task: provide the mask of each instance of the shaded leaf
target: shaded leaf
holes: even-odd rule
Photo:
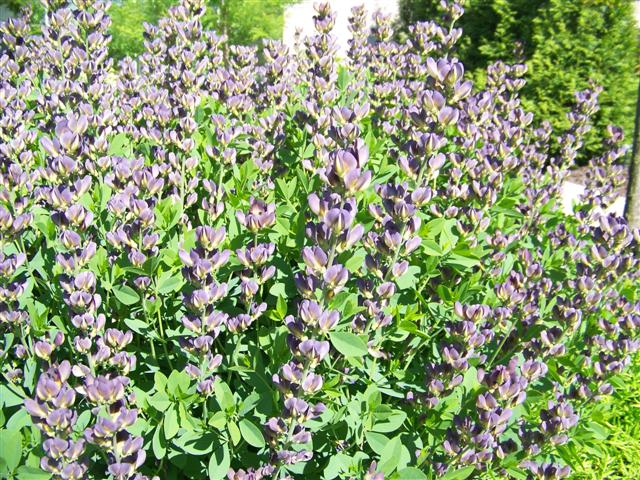
[[[245,441],[250,445],[257,448],[261,448],[265,446],[265,441],[264,437],[260,428],[247,419],[242,419],[239,424],[240,431]]]
[[[129,306],[137,303],[141,299],[137,292],[130,287],[126,285],[121,285],[119,286],[113,287],[113,292],[116,298],[124,305]]]
[[[347,357],[354,357],[363,356],[368,354],[368,350],[366,342],[361,338],[354,334],[349,332],[332,332],[330,335],[331,342],[336,350]]]
[[[209,480],[220,480],[226,478],[230,465],[230,457],[228,447],[225,443],[217,448],[209,461],[208,468]]]

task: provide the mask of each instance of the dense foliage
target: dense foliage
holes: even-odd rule
[[[457,55],[478,81],[482,82],[487,66],[498,60],[509,62],[524,62],[528,67],[527,84],[521,92],[524,107],[536,114],[536,118],[549,119],[555,128],[566,129],[568,124],[565,114],[573,99],[572,92],[589,87],[592,81],[604,87],[600,100],[601,109],[593,118],[594,129],[585,137],[585,149],[579,160],[584,163],[596,151],[609,124],[621,125],[626,132],[632,132],[640,64],[637,29],[633,13],[633,0],[466,0],[467,14],[459,21],[464,33]],[[408,24],[439,17],[440,0],[400,0],[401,18]]]
[[[640,235],[615,216],[603,214],[622,171],[615,163],[626,152],[620,128],[608,128],[585,194],[570,217],[557,210],[559,186],[578,153],[598,106],[599,88],[578,92],[567,130],[554,132],[547,122],[536,128],[519,101],[526,66],[497,63],[488,69],[486,90],[475,89],[451,51],[462,33],[453,22],[444,29],[433,22],[414,25],[406,43],[395,42],[390,19],[378,14],[370,36],[363,7],[352,10],[349,59],[338,64],[331,32],[335,18],[326,4],[317,5],[316,34],[291,52],[273,40],[261,49],[229,45],[224,37],[202,30],[203,3],[185,0],[155,26],[147,26],[144,54],[114,64],[107,54],[109,19],[104,2],[49,0],[40,35],[30,35],[26,16],[2,24],[0,63],[0,272],[1,391],[0,475],[22,479],[267,478],[445,478],[564,478],[581,453],[575,448],[597,444],[605,429],[592,414],[599,400],[612,394],[639,343],[638,254]],[[551,139],[558,136],[561,153],[549,155]],[[458,19],[463,9],[451,2],[448,15]]]

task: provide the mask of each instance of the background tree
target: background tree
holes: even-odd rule
[[[549,118],[557,129],[567,126],[566,114],[573,100],[573,92],[587,87],[591,79],[605,89],[600,96],[601,109],[594,119],[595,127],[586,138],[586,154],[579,160],[586,161],[599,145],[607,124],[621,125],[627,133],[632,130],[636,92],[636,74],[634,70],[638,62],[637,28],[635,23],[632,0],[577,0],[570,2],[563,0],[466,0],[466,13],[460,21],[465,33],[458,54],[475,80],[483,84],[485,66],[499,59],[509,62],[525,60],[529,68],[527,85],[523,91],[524,105],[536,114],[536,118]],[[438,17],[439,0],[401,0],[401,19],[404,24]]]
[[[208,0],[207,13],[203,20],[203,26],[215,30],[228,36],[231,44],[253,44],[264,38],[281,38],[284,22],[284,10],[287,4],[295,3],[295,0]]]
[[[208,0],[206,16],[202,19],[204,28],[227,34],[232,44],[255,44],[263,38],[281,38],[284,21],[284,9],[287,4],[295,3],[295,0]],[[177,0],[114,0],[109,11],[112,21],[110,32],[112,39],[109,53],[116,59],[129,55],[135,55],[143,51],[143,22],[156,23]],[[38,0],[0,0],[0,4],[17,13],[22,7],[31,6],[34,12],[33,24],[35,30],[42,17],[43,7]]]
[[[170,6],[177,3],[173,0],[120,0],[114,2],[109,11],[112,21],[110,32],[112,36],[110,47],[110,52],[112,56],[119,59],[127,55],[136,55],[143,51],[143,44],[144,22],[153,24],[163,17]]]
[[[598,148],[605,128],[610,124],[620,125],[631,136],[635,108],[636,90],[636,78],[635,67],[638,62],[637,30],[631,0],[608,0],[604,1],[582,0],[571,2],[553,0],[539,10],[540,16],[534,20],[532,39],[533,50],[529,62],[531,77],[525,93],[525,106],[546,118],[556,119],[556,124],[561,127],[568,125],[565,115],[566,107],[572,101],[574,92],[585,87],[589,79],[604,87],[600,97],[601,109],[595,118],[595,127],[586,138],[588,152]]]

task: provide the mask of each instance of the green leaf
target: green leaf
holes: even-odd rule
[[[306,147],[302,154],[302,158],[310,158],[314,155],[315,151],[315,147],[313,143],[309,143]]]
[[[344,264],[345,268],[352,272],[357,272],[364,265],[364,261],[366,256],[366,251],[363,249],[357,251],[346,260]]]
[[[230,465],[231,461],[227,444],[219,446],[209,460],[208,468],[209,480],[220,480],[226,478]]]
[[[178,432],[180,428],[178,418],[178,414],[175,408],[169,408],[165,413],[163,423],[164,421],[164,434],[166,439],[169,440],[173,438]]]
[[[277,282],[273,284],[269,290],[269,294],[270,294],[276,297],[286,297],[286,288],[284,283],[280,282]]]
[[[235,406],[235,401],[232,393],[229,387],[225,382],[220,380],[214,383],[214,392],[217,400],[221,407],[225,410],[229,409]]]
[[[456,245],[459,237],[453,233],[452,229],[453,229],[456,223],[456,219],[445,219],[442,225],[442,229],[439,236],[439,244],[443,251],[447,252],[453,249]]]
[[[425,239],[423,242],[423,249],[425,253],[429,256],[441,256],[445,253],[438,243],[431,239]]]
[[[430,339],[431,337],[426,333],[421,331],[416,324],[409,320],[403,320],[399,322],[398,327],[399,329],[410,333],[425,339]]]
[[[37,362],[33,357],[28,359],[25,363],[24,384],[28,389],[33,389],[35,382],[35,377],[37,369]]]
[[[179,423],[181,427],[191,431],[201,426],[201,420],[195,418],[189,413],[187,408],[191,401],[194,397],[193,396],[187,397],[186,401],[178,402]]]
[[[137,292],[130,287],[126,285],[121,285],[113,288],[113,292],[116,298],[124,305],[129,306],[135,304],[139,302],[140,298]]]
[[[40,469],[36,467],[23,465],[18,468],[17,473],[17,478],[21,480],[46,480],[51,478],[51,474]]]
[[[170,229],[177,224],[183,212],[183,208],[180,202],[176,202],[173,198],[168,197],[161,201],[160,201],[156,207],[156,211],[159,215],[158,222],[159,220],[159,226],[166,230]]]
[[[465,388],[465,391],[470,392],[477,390],[480,386],[480,382],[478,380],[478,375],[477,370],[474,366],[470,366],[465,373],[463,379],[461,386]]]
[[[397,472],[397,480],[420,480],[429,478],[425,473],[418,469],[413,467],[409,467],[401,470]]]
[[[515,480],[526,480],[528,477],[527,473],[521,469],[516,467],[508,467],[504,470]]]
[[[109,143],[108,154],[114,156],[120,156],[127,157],[131,156],[132,152],[131,142],[125,133],[118,133],[112,137]]]
[[[74,426],[74,430],[77,432],[82,432],[88,425],[91,419],[92,415],[90,410],[84,410],[78,417],[76,422]]]
[[[107,207],[108,202],[111,197],[113,191],[111,187],[105,183],[101,183],[99,186],[99,193],[100,203],[99,207],[101,211],[104,211]]]
[[[408,415],[403,411],[399,410],[395,410],[394,412],[383,421],[375,424],[372,429],[375,432],[380,432],[387,433],[392,432],[396,430],[401,427]]]
[[[217,443],[217,436],[212,432],[203,433],[199,431],[188,431],[173,440],[173,444],[181,449],[186,453],[191,455],[198,456],[205,455],[213,450],[213,448]]]
[[[385,475],[390,475],[398,466],[403,447],[400,436],[397,436],[390,440],[384,448],[380,456],[380,460],[378,466],[380,470],[382,470]]]
[[[463,270],[475,267],[481,263],[479,259],[455,253],[452,253],[447,259],[444,263],[454,267],[458,267]]]
[[[53,221],[50,216],[46,214],[46,210],[37,207],[33,210],[34,216],[34,223],[37,227],[49,241],[54,241],[56,234],[56,227]]]
[[[163,429],[160,426],[155,429],[152,441],[152,446],[153,452],[156,458],[160,460],[164,458],[166,454],[166,440],[163,433]]]
[[[261,431],[257,426],[247,419],[242,419],[239,424],[240,431],[245,441],[250,445],[257,448],[261,448],[265,446],[265,440],[263,435]]]
[[[280,319],[284,319],[286,315],[287,311],[287,302],[284,296],[278,296],[277,298],[276,307],[276,311],[278,314]]]
[[[342,453],[338,453],[331,456],[327,465],[324,470],[323,479],[331,480],[337,477],[342,473],[348,470],[351,464],[351,458],[346,455]]]
[[[414,287],[417,282],[417,276],[420,272],[420,268],[416,266],[409,266],[406,272],[395,281],[397,285],[399,290],[403,290],[409,288]]]
[[[337,81],[339,88],[341,91],[346,90],[349,83],[350,73],[344,66],[345,65],[340,65],[338,69],[338,77]]]
[[[163,391],[154,394],[148,399],[148,403],[158,411],[163,412],[171,406],[171,402],[165,392]]]
[[[468,466],[455,470],[451,470],[446,473],[440,480],[463,480],[469,477],[476,469],[472,466]]]
[[[164,391],[167,384],[167,378],[163,373],[158,371],[154,373],[154,386],[155,390],[159,392]]]
[[[225,413],[221,411],[216,411],[211,417],[208,421],[208,424],[219,430],[223,430],[226,425],[226,417]]]
[[[364,393],[364,397],[366,398],[369,409],[372,410],[381,405],[382,401],[382,396],[379,389],[376,385],[370,385]]]
[[[170,272],[164,272],[159,276],[157,284],[157,292],[162,295],[165,295],[172,292],[179,290],[184,283],[181,273],[174,275]]]
[[[368,350],[366,342],[361,338],[354,334],[349,332],[332,332],[330,335],[331,342],[336,350],[347,357],[358,357],[368,355]]]
[[[133,331],[139,334],[144,334],[145,331],[148,330],[149,326],[147,323],[142,320],[136,319],[131,319],[129,318],[124,320],[124,323]]]
[[[502,268],[501,272],[503,276],[511,272],[513,268],[515,261],[516,257],[512,254],[508,253],[502,262]]]
[[[231,440],[234,445],[236,445],[240,442],[241,438],[241,433],[236,423],[232,421],[228,421],[227,428],[229,432]]]
[[[25,409],[20,409],[13,414],[7,423],[6,426],[7,429],[18,431],[24,427],[32,424],[31,418]]]
[[[26,396],[19,387],[15,386],[9,387],[4,385],[0,385],[0,405],[3,405],[7,407],[11,407],[23,404],[23,400]],[[18,396],[18,392],[22,394],[22,396]]]
[[[371,448],[376,454],[381,455],[385,447],[389,442],[389,438],[381,433],[371,432],[370,431],[365,433],[365,437],[368,443]]]
[[[19,430],[15,429],[4,429],[0,431],[0,458],[7,467],[10,473],[16,469],[20,462],[22,451],[22,438]]]
[[[609,430],[604,426],[594,421],[589,421],[585,426],[586,430],[592,433],[593,438],[597,440],[606,440],[609,435]]]
[[[190,377],[186,372],[182,371],[173,370],[170,375],[167,382],[166,389],[172,396],[179,397],[180,393],[184,394],[188,391],[190,383]]]

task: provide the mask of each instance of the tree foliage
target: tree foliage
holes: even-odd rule
[[[207,5],[207,12],[202,21],[204,27],[228,35],[231,43],[244,45],[257,43],[263,38],[279,38],[282,34],[285,6],[295,0],[208,0]],[[178,2],[174,0],[114,0],[109,11],[112,22],[110,32],[112,39],[109,50],[114,58],[119,59],[127,55],[135,56],[143,51],[144,33],[144,23],[155,23],[166,14],[168,8]],[[44,9],[38,0],[0,0],[0,4],[5,5],[10,10],[17,13],[21,8],[29,6],[34,10],[34,29],[40,23]]]
[[[279,38],[282,34],[285,6],[290,3],[294,3],[294,0],[209,0],[208,9],[202,24],[207,28],[213,29],[228,36],[231,43],[238,44],[250,44],[258,42],[261,38]]]
[[[573,100],[573,92],[588,87],[591,80],[605,88],[600,97],[601,109],[595,119],[595,127],[585,140],[587,144],[586,158],[594,152],[607,125],[612,123],[622,126],[629,136],[632,130],[636,90],[638,58],[638,34],[633,15],[633,2],[629,0],[578,0],[570,2],[563,0],[467,0],[465,7],[466,13],[459,22],[465,33],[458,53],[477,81],[483,84],[486,66],[499,59],[508,62],[525,60],[529,68],[527,85],[522,92],[525,106],[533,111],[537,118],[550,119],[555,128],[564,128],[568,124],[564,113]],[[439,0],[402,0],[400,8],[401,18],[404,24],[439,18]]]
[[[135,55],[143,52],[144,30],[144,22],[149,23],[156,23],[166,12],[169,7],[176,2],[172,0],[122,0],[114,2],[109,12],[112,20],[110,32],[112,36],[110,51],[111,55],[117,58],[121,58],[127,55]]]

